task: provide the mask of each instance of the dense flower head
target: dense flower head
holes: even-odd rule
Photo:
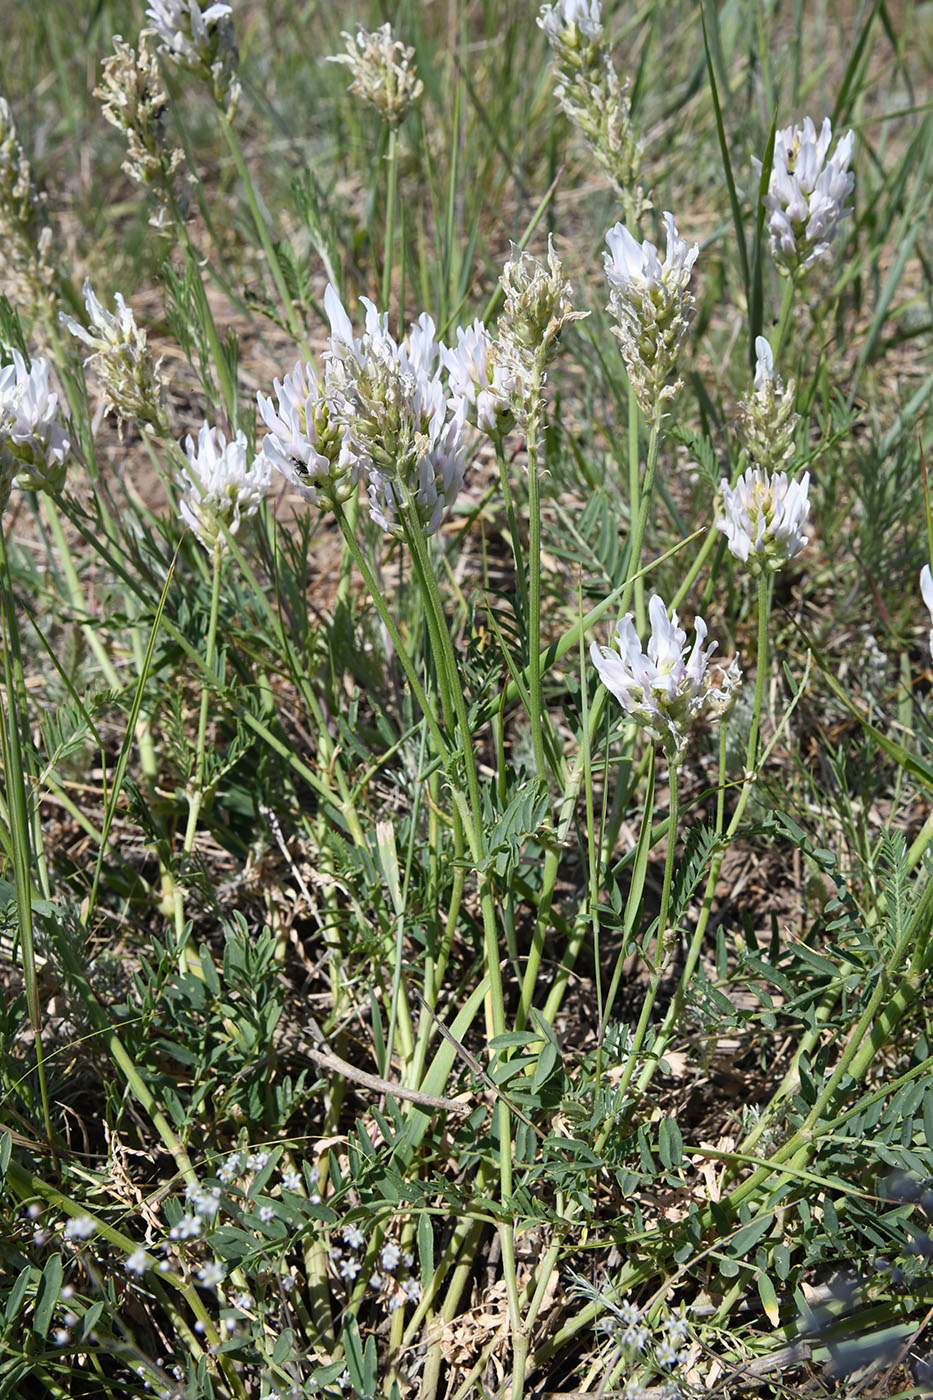
[[[188,463],[181,473],[184,494],[180,506],[181,516],[208,550],[223,549],[225,542],[221,522],[229,534],[235,535],[243,520],[255,514],[272,485],[272,470],[268,460],[259,454],[249,464],[246,436],[239,430],[230,441],[221,430],[204,423],[196,441],[189,435],[184,442]]]
[[[803,549],[809,539],[801,530],[809,512],[809,471],[798,480],[791,479],[783,472],[770,474],[758,467],[751,467],[741,476],[734,487],[722,480],[723,513],[716,521],[716,527],[726,535],[730,552],[747,565],[752,573],[757,575],[766,569],[777,570]]]
[[[333,404],[325,392],[311,363],[302,364],[299,360],[291,373],[273,384],[277,403],[260,392],[257,396],[260,413],[269,431],[262,444],[262,450],[271,465],[298,488],[303,498],[314,504],[332,504],[345,501],[354,493],[361,469],[361,461],[350,445],[348,433],[335,418]]]
[[[851,130],[839,140],[832,155],[827,154],[833,138],[830,118],[825,118],[818,134],[812,120],[806,116],[802,126],[790,126],[776,133],[772,168],[764,201],[772,255],[780,273],[795,276],[827,254],[839,224],[852,210],[846,202],[854,188],[855,176],[849,169],[855,138]],[[753,157],[753,164],[760,177],[762,167],[761,161]]]
[[[333,286],[327,286],[324,303],[332,331],[325,378],[335,423],[345,431],[349,449],[358,462],[358,470],[368,478],[371,516],[383,529],[398,535],[404,531],[398,512],[414,507],[424,532],[434,533],[459,492],[465,474],[465,444],[459,402],[446,394],[442,379],[442,346],[432,318],[424,312],[410,328],[407,340],[399,344],[388,331],[386,319],[367,298],[360,298],[365,311],[364,334],[358,338]]]
[[[794,411],[795,385],[792,379],[785,388],[780,377],[775,371],[773,353],[766,337],[758,336],[755,341],[756,367],[752,392],[743,399],[740,408],[740,419],[744,444],[751,462],[767,471],[779,470],[794,453],[794,435],[799,417]]]
[[[92,350],[84,363],[93,367],[104,393],[105,408],[116,412],[121,421],[149,422],[161,432],[167,431],[163,386],[159,374],[160,362],[154,362],[145,331],[137,326],[133,312],[119,292],[115,294],[116,314],[105,309],[94,293],[89,280],[85,279],[83,291],[89,326],[85,327],[72,317],[62,313],[61,320],[68,330]]]
[[[571,284],[564,279],[562,265],[554,250],[550,235],[546,263],[513,245],[512,252],[499,279],[505,300],[498,324],[499,356],[507,377],[513,386],[513,400],[516,418],[525,424],[537,407],[539,390],[544,381],[544,369],[556,356],[561,333],[566,325],[589,314],[573,310]]]
[[[331,57],[330,61],[346,65],[351,70],[352,80],[349,90],[375,108],[392,130],[397,129],[424,88],[413,66],[414,50],[396,39],[388,22],[372,32],[359,27],[355,37],[345,32],[341,35],[347,42],[347,52]]]
[[[925,564],[921,572],[920,581],[922,598],[933,619],[933,575],[929,564]],[[933,628],[931,628],[929,642],[931,653],[933,653]]]
[[[49,386],[50,364],[44,357],[34,357],[29,368],[20,352],[13,349],[11,363],[0,368],[0,460],[8,494],[10,480],[21,489],[41,490],[54,494],[61,490],[65,476],[65,461],[72,445],[59,419],[58,396]]]
[[[499,438],[510,429],[514,420],[513,403],[515,390],[514,375],[502,360],[499,346],[478,318],[469,327],[456,329],[457,343],[455,347],[443,347],[442,361],[447,372],[451,396],[456,402],[462,417],[491,438]]]
[[[240,88],[237,76],[238,53],[234,35],[231,4],[225,3],[210,3],[202,10],[199,0],[152,0],[145,13],[159,42],[160,49],[182,66],[195,72],[210,84],[215,100],[232,116],[239,97]]]
[[[615,626],[614,648],[592,643],[591,656],[603,683],[638,724],[663,745],[672,764],[680,763],[689,729],[705,707],[718,716],[725,712],[741,676],[735,663],[716,680],[709,667],[716,643],[703,650],[708,628],[701,617],[695,618],[695,638],[692,648],[688,646],[686,631],[680,627],[677,612],[669,614],[661,598],[654,594],[649,603],[650,636],[644,653],[629,612]]]
[[[667,244],[663,262],[655,245],[647,240],[640,244],[626,227],[619,222],[605,235],[609,251],[604,254],[604,265],[610,288],[609,309],[617,320],[615,330],[633,387],[644,411],[649,415],[680,386],[665,383],[676,368],[678,354],[693,317],[694,299],[689,289],[692,271],[699,252],[698,244],[689,245],[678,233],[673,214],[663,213]]]

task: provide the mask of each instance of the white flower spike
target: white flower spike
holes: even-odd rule
[[[603,255],[606,275],[610,286],[610,309],[618,325],[614,328],[634,391],[646,415],[652,417],[657,407],[675,394],[679,384],[669,385],[665,382],[676,369],[678,354],[693,317],[694,299],[688,285],[700,249],[679,236],[673,214],[664,212],[667,247],[663,263],[655,245],[647,240],[639,244],[627,227],[618,222],[605,236],[609,251]]]
[[[272,485],[272,467],[263,456],[256,456],[250,466],[247,461],[247,441],[242,431],[238,431],[233,440],[228,441],[222,431],[205,423],[200,430],[196,443],[189,434],[184,444],[189,464],[180,474],[185,493],[180,505],[181,516],[207,550],[224,549],[225,539],[218,523],[222,521],[230,535],[236,534],[243,520],[255,514]]]
[[[92,350],[84,364],[93,365],[104,393],[105,409],[115,411],[120,420],[149,422],[164,434],[167,430],[163,388],[159,375],[160,363],[154,363],[145,332],[137,326],[132,309],[128,307],[120,293],[115,293],[116,315],[106,309],[94,293],[89,280],[85,279],[83,292],[90,330],[63,312],[60,319],[69,331]]]
[[[782,275],[797,276],[827,254],[840,222],[853,211],[846,202],[855,186],[855,178],[849,169],[855,138],[851,129],[839,141],[832,156],[827,157],[833,136],[830,118],[825,118],[818,134],[812,120],[806,116],[802,127],[790,126],[776,133],[772,169],[764,201],[772,255]],[[760,177],[763,163],[754,157],[753,164]]]
[[[730,552],[747,565],[755,576],[766,569],[777,571],[803,549],[809,539],[801,530],[809,512],[809,471],[798,480],[790,479],[783,471],[770,474],[755,466],[747,470],[732,488],[726,480],[721,481],[723,513],[714,523],[726,536]]]
[[[708,628],[701,617],[695,618],[695,642],[689,649],[686,633],[679,625],[676,612],[669,615],[661,597],[654,595],[649,604],[651,634],[644,654],[629,612],[615,625],[615,649],[592,643],[591,657],[604,684],[638,724],[663,745],[672,764],[680,763],[690,727],[705,707],[722,716],[742,675],[734,664],[720,675],[717,688],[708,668],[716,643],[703,650]]]

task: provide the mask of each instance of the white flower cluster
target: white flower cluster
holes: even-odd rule
[[[602,41],[603,32],[600,0],[559,0],[553,4],[542,5],[537,21],[552,46],[562,43],[579,44],[579,35],[590,40]]]
[[[649,602],[650,637],[644,654],[629,612],[617,622],[614,649],[592,643],[591,656],[603,683],[638,724],[663,745],[671,763],[677,765],[682,758],[689,729],[704,709],[720,717],[730,708],[742,676],[735,661],[720,675],[717,687],[709,668],[716,642],[703,651],[708,629],[702,617],[695,618],[695,640],[692,648],[687,647],[687,634],[679,625],[676,612],[669,614],[661,598],[655,594]]]
[[[397,129],[424,89],[413,65],[414,49],[405,45],[395,38],[390,23],[385,23],[373,32],[359,28],[355,37],[346,32],[341,33],[347,44],[347,52],[330,57],[329,61],[346,65],[351,70],[352,80],[349,90],[375,108],[390,128]]]
[[[493,362],[503,369],[498,391],[511,394],[515,418],[524,427],[538,407],[540,389],[545,381],[545,368],[556,356],[564,326],[589,314],[573,310],[571,284],[563,277],[563,268],[549,235],[546,263],[514,245],[500,277],[500,285],[504,295],[503,309],[498,322],[498,335]]]
[[[258,454],[249,464],[246,436],[240,431],[229,441],[222,431],[205,423],[199,431],[197,442],[189,435],[184,442],[188,463],[179,475],[184,492],[180,507],[181,515],[207,550],[224,549],[225,541],[220,521],[231,535],[236,534],[243,520],[255,514],[272,485],[272,472],[268,461]]]
[[[741,401],[740,414],[743,441],[750,461],[768,472],[781,469],[794,452],[794,435],[799,419],[794,411],[795,385],[792,379],[785,388],[779,375],[775,372],[773,352],[766,338],[758,335],[755,342],[756,368],[752,392]]]
[[[457,346],[441,348],[442,361],[448,373],[451,396],[459,404],[462,416],[480,431],[494,439],[501,438],[514,424],[513,405],[516,393],[516,375],[503,360],[497,342],[477,317],[470,327],[456,329]]]
[[[605,236],[609,251],[603,255],[606,275],[610,286],[609,308],[616,320],[615,330],[633,389],[646,416],[653,416],[660,404],[675,394],[680,382],[670,385],[666,382],[676,368],[678,354],[693,317],[694,299],[689,289],[692,270],[700,248],[679,237],[673,214],[664,212],[667,247],[663,263],[655,245],[647,240],[639,244],[628,228],[618,222]]]
[[[237,74],[238,53],[234,35],[231,4],[225,3],[210,3],[203,11],[198,0],[151,0],[145,14],[159,42],[160,49],[180,65],[194,71],[211,84],[215,100],[232,117],[240,92]]]
[[[387,330],[387,320],[366,297],[361,299],[365,311],[364,334],[356,338],[351,321],[334,288],[328,285],[323,300],[332,331],[321,382],[311,365],[301,365],[274,386],[277,403],[260,393],[259,410],[270,432],[262,443],[266,461],[300,488],[306,499],[328,506],[347,499],[361,479],[368,483],[371,517],[389,533],[402,534],[399,511],[414,509],[426,533],[435,533],[464,480],[466,444],[463,431],[468,412],[467,395],[445,390],[442,373],[451,352],[437,340],[434,321],[425,313],[411,326],[407,340],[399,344]]]
[[[49,389],[50,364],[44,357],[35,357],[28,368],[20,351],[13,349],[11,363],[0,368],[0,509],[6,506],[11,484],[27,490],[41,490],[53,494],[59,492],[64,484],[66,459],[72,445],[59,419],[57,394]]]
[[[778,570],[805,547],[808,538],[801,530],[809,512],[809,471],[798,480],[790,479],[783,471],[770,474],[757,467],[750,467],[739,479],[734,488],[722,480],[723,514],[716,521],[716,527],[726,535],[730,552],[748,566],[755,576],[765,570]]]
[[[785,275],[796,276],[827,254],[839,224],[852,210],[846,202],[854,188],[855,178],[849,169],[855,138],[851,130],[840,139],[832,156],[827,157],[833,134],[830,119],[826,117],[818,134],[812,120],[806,116],[802,127],[791,126],[776,132],[773,164],[764,201],[772,255],[780,272]],[[760,177],[762,167],[761,160],[753,158],[753,164]]]
[[[147,33],[139,36],[138,52],[124,42],[120,35],[113,36],[114,53],[103,61],[101,81],[94,93],[101,103],[102,114],[124,137],[127,143],[127,153],[121,168],[132,181],[149,189],[160,203],[150,222],[160,229],[169,222],[173,205],[186,210],[188,193],[181,181],[176,187],[175,176],[184,159],[181,149],[169,147],[166,135],[166,118],[169,105],[156,54],[149,49]]]
[[[90,328],[86,328],[71,316],[63,313],[60,318],[68,330],[92,350],[84,364],[93,366],[104,394],[105,409],[115,411],[120,421],[149,422],[161,432],[167,431],[163,386],[159,374],[160,362],[154,363],[145,332],[137,326],[133,312],[119,293],[115,293],[116,315],[105,309],[94,293],[89,280],[85,279],[83,292]]]

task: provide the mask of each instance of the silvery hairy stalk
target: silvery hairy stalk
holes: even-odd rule
[[[610,289],[609,309],[616,321],[614,329],[635,395],[649,420],[681,386],[681,381],[667,382],[677,369],[678,355],[694,316],[694,298],[689,289],[692,270],[700,248],[679,237],[673,214],[663,213],[667,242],[666,254],[662,263],[655,245],[647,240],[640,244],[625,226],[619,222],[605,235],[609,251],[602,256]]]
[[[3,245],[1,281],[7,285],[12,296],[48,318],[56,298],[57,272],[51,258],[51,230],[43,221],[44,197],[38,193],[33,182],[30,164],[20,140],[10,106],[4,98],[0,97],[0,235]]]
[[[586,139],[599,163],[604,167],[624,206],[626,218],[635,224],[652,206],[639,182],[643,148],[633,132],[627,79],[621,82],[604,37],[599,0],[560,0],[542,7],[537,21],[549,41],[557,82],[554,90],[561,108]]]
[[[435,322],[424,312],[410,328],[407,342],[398,344],[387,330],[387,320],[367,298],[360,298],[366,314],[363,337],[355,338],[350,320],[333,286],[326,287],[324,303],[332,331],[325,378],[327,392],[332,400],[336,422],[346,431],[350,452],[357,458],[360,471],[369,479],[370,515],[386,531],[400,536],[403,532],[399,511],[414,509],[424,533],[434,533],[459,492],[466,472],[462,417],[456,402],[446,394],[441,377],[441,345],[435,338]]]
[[[602,681],[637,724],[663,746],[671,764],[677,766],[683,757],[689,729],[705,709],[714,717],[722,717],[730,709],[742,675],[735,660],[715,677],[709,665],[716,643],[703,650],[708,628],[701,617],[695,618],[695,640],[691,649],[687,644],[687,633],[680,627],[676,611],[669,614],[660,596],[652,596],[648,609],[651,633],[644,653],[629,612],[615,624],[614,648],[591,644],[591,656]]]
[[[132,181],[151,190],[160,204],[150,223],[161,229],[169,222],[173,205],[178,206],[183,214],[187,203],[187,191],[181,181],[176,182],[176,175],[184,160],[180,148],[171,149],[166,138],[166,120],[168,104],[156,56],[149,50],[147,34],[140,34],[138,53],[118,35],[113,36],[114,53],[103,61],[101,81],[93,93],[100,101],[104,118],[123,135],[127,143],[127,153],[121,167]]]
[[[0,469],[5,482],[4,505],[12,483],[23,489],[57,494],[64,484],[66,459],[72,444],[60,421],[57,394],[49,388],[50,364],[45,358],[35,357],[28,368],[20,352],[13,349],[11,363],[0,368]]]
[[[545,368],[556,357],[561,333],[565,326],[589,314],[573,310],[571,284],[564,279],[562,267],[549,236],[546,264],[513,245],[512,253],[501,274],[500,285],[504,293],[504,305],[498,321],[498,360],[504,369],[504,378],[511,386],[513,409],[517,423],[525,427],[540,405],[540,389],[545,380]]]
[[[194,73],[209,85],[214,99],[227,116],[232,118],[240,95],[240,86],[237,74],[238,54],[234,31],[231,5],[226,3],[210,3],[203,11],[198,0],[151,0],[145,14],[159,43],[159,49],[180,66]]]
[[[329,61],[347,65],[352,75],[349,91],[374,107],[391,130],[397,130],[412,106],[422,94],[423,85],[413,65],[414,50],[395,38],[390,24],[386,23],[374,31],[358,28],[355,37],[346,32],[341,35],[347,41],[347,52],[330,57]]]
[[[299,360],[291,373],[273,383],[276,402],[261,393],[256,396],[260,413],[269,431],[262,444],[262,450],[270,465],[298,488],[303,498],[314,505],[329,506],[346,501],[354,494],[362,472],[362,458],[352,448],[348,430],[335,413],[335,408],[311,363],[303,365]]]
[[[933,619],[933,575],[929,564],[925,564],[921,572],[920,581],[922,598]],[[933,628],[931,628],[929,639],[931,654],[933,654]]]
[[[246,436],[239,430],[231,441],[219,428],[204,423],[196,441],[189,435],[185,442],[187,465],[179,474],[184,494],[179,506],[182,517],[208,551],[223,551],[225,547],[224,526],[229,534],[235,535],[243,521],[256,513],[272,484],[272,468],[264,457],[257,455],[249,462]]]
[[[88,329],[70,316],[62,313],[61,320],[70,332],[91,349],[84,364],[93,368],[103,393],[105,410],[115,412],[120,422],[148,422],[163,435],[167,430],[164,388],[159,372],[161,362],[154,362],[145,331],[138,327],[133,313],[119,293],[115,293],[116,315],[104,308],[86,278],[82,287],[89,324]]]
[[[730,552],[747,566],[754,576],[766,570],[777,571],[805,547],[809,538],[801,530],[809,512],[809,471],[798,480],[790,479],[784,471],[770,474],[756,466],[745,471],[733,488],[724,479],[721,483],[723,513],[716,521],[716,527],[726,535]]]
[[[825,118],[819,134],[808,116],[801,127],[790,126],[776,133],[773,164],[764,201],[772,255],[780,274],[798,276],[827,254],[840,222],[852,212],[852,206],[845,203],[855,187],[855,178],[848,168],[853,152],[854,136],[851,130],[839,141],[833,154],[827,159],[832,137],[830,118]],[[762,162],[754,157],[752,163],[760,177]]]
[[[775,373],[773,352],[766,338],[760,335],[755,341],[756,367],[752,392],[743,399],[740,406],[740,419],[742,439],[750,461],[767,472],[781,469],[794,452],[794,434],[800,417],[794,412],[795,384],[792,379],[785,388],[779,375]]]

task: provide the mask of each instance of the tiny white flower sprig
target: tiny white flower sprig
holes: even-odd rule
[[[690,728],[704,709],[720,717],[729,707],[742,675],[735,664],[723,672],[716,685],[709,663],[717,643],[703,649],[708,629],[702,617],[695,618],[695,638],[692,648],[688,646],[686,631],[680,627],[677,612],[669,613],[662,599],[655,593],[648,604],[651,633],[644,653],[630,612],[616,623],[614,647],[604,647],[593,641],[590,654],[602,681],[637,724],[662,746],[673,768],[681,762]]]
[[[779,273],[796,278],[828,254],[839,225],[853,210],[847,201],[854,188],[855,178],[849,168],[854,146],[854,133],[850,130],[839,140],[831,157],[832,127],[829,117],[825,118],[818,134],[811,118],[807,116],[801,126],[789,126],[776,133],[772,167],[764,203],[771,251]],[[754,157],[752,163],[760,177],[763,163]]]
[[[328,61],[348,66],[353,80],[348,90],[375,108],[393,132],[398,129],[408,112],[421,95],[424,87],[412,63],[415,50],[396,39],[389,22],[372,31],[359,27],[355,36],[345,32],[341,33],[347,44],[347,52],[329,57]]]
[[[28,367],[20,351],[12,349],[12,363],[0,368],[0,493],[5,507],[11,483],[23,489],[57,494],[64,484],[66,460],[71,448],[71,442],[60,420],[57,394],[49,388],[50,364],[44,357],[34,357]]]
[[[679,352],[694,315],[694,298],[689,289],[692,271],[700,250],[697,244],[690,245],[679,236],[673,215],[666,211],[663,216],[667,245],[663,263],[655,245],[647,240],[639,244],[628,228],[619,222],[605,235],[609,251],[602,256],[610,289],[609,309],[617,322],[612,331],[617,337],[633,389],[646,418],[652,419],[681,386],[680,379],[671,385],[667,381],[676,370]]]
[[[237,75],[238,53],[234,32],[231,5],[227,3],[210,3],[203,10],[198,0],[151,0],[145,13],[159,42],[159,49],[181,66],[195,73],[210,85],[215,101],[232,118],[240,95],[240,85]]]
[[[716,519],[715,526],[725,534],[730,552],[748,567],[753,575],[779,570],[805,547],[809,537],[803,533],[802,527],[809,513],[809,471],[797,481],[783,472],[770,473],[758,467],[750,467],[732,488],[724,479],[720,485],[724,512]]]
[[[119,292],[115,294],[116,315],[105,309],[94,293],[89,280],[85,279],[83,291],[89,326],[85,327],[72,317],[63,313],[60,318],[71,334],[82,341],[93,352],[85,359],[85,365],[93,367],[103,392],[105,409],[114,411],[120,422],[133,421],[151,424],[161,434],[167,433],[164,387],[159,374],[161,361],[154,362],[145,331],[137,326],[133,312]]]
[[[933,621],[933,576],[930,565],[926,564],[921,571],[920,584],[922,599],[930,613]],[[930,628],[929,643],[931,654],[933,654],[933,627]]]
[[[208,551],[225,552],[225,539],[221,522],[229,534],[236,535],[243,520],[255,514],[272,485],[272,470],[268,461],[259,454],[249,464],[246,436],[239,430],[230,441],[222,431],[205,423],[200,430],[196,441],[189,435],[185,442],[187,465],[179,472],[184,494],[180,504],[181,516]]]

